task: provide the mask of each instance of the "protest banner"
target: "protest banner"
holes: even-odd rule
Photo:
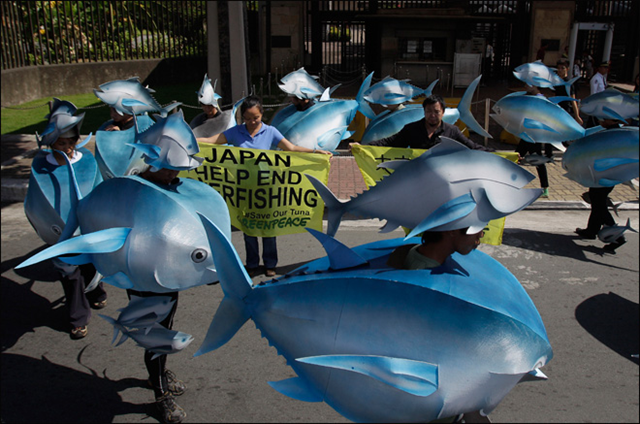
[[[422,149],[401,148],[382,146],[356,145],[352,145],[352,152],[368,189],[373,186],[385,176],[391,174],[394,170],[386,168],[378,168],[378,165],[386,161],[403,160],[412,160],[428,150]],[[481,240],[484,244],[499,245],[502,243],[502,238],[505,222],[505,217],[490,222],[485,229],[485,234]],[[492,152],[516,163],[519,155],[515,152]],[[405,229],[405,233],[410,232]]]
[[[268,237],[305,232],[306,226],[322,232],[322,219],[324,208],[324,203],[304,174],[312,175],[327,185],[329,169],[329,155],[240,148],[231,146],[220,146],[199,142],[200,151],[196,156],[204,158],[203,164],[195,170],[181,172],[180,176],[195,179],[208,184],[219,192],[229,207],[232,225],[250,236]]]

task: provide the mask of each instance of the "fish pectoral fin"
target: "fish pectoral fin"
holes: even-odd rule
[[[117,272],[117,273],[107,277],[103,278],[103,282],[114,286],[119,288],[126,289],[130,289],[134,287],[134,285],[127,275],[122,272]]]
[[[438,388],[438,366],[427,362],[383,356],[339,355],[320,356],[300,358],[295,360],[303,363],[353,372],[367,376],[405,392],[416,396],[425,397],[434,393]]]
[[[151,159],[155,159],[159,157],[161,152],[161,148],[159,146],[147,144],[138,143],[134,144],[128,142],[127,145],[141,151]]]
[[[306,382],[306,381],[299,377],[295,377],[275,382],[267,382],[271,387],[282,394],[296,400],[308,402],[322,402],[323,400],[322,396]]]
[[[383,96],[383,98],[390,100],[403,99],[407,97],[405,95],[397,93],[385,93]]]
[[[336,270],[351,268],[357,266],[362,265],[368,262],[348,247],[337,240],[333,237],[308,227],[305,229],[314,236],[322,245],[326,252],[330,262],[331,269]]]
[[[381,227],[379,232],[385,234],[383,233],[388,233],[401,226],[398,223],[393,221],[387,220],[387,222]]]
[[[72,238],[58,243],[42,251],[15,267],[16,269],[31,265],[52,258],[67,254],[82,253],[93,254],[113,252],[121,248],[124,244],[131,228],[109,228],[111,229],[102,230]]]
[[[606,106],[605,105],[602,109],[603,112],[608,118],[617,120],[625,122],[627,120],[617,112],[614,110]]]
[[[404,239],[407,239],[428,230],[432,229],[459,219],[468,215],[476,208],[477,204],[470,192],[449,201],[438,208],[417,225]]]
[[[536,86],[541,86],[538,84],[550,85],[552,86],[551,82],[547,79],[540,77],[535,76],[531,79],[539,85]]]
[[[337,145],[341,139],[343,134],[346,130],[348,126],[341,126],[339,127],[333,128],[319,136],[317,139],[317,145],[322,148]]]
[[[505,191],[505,186],[492,184],[485,187],[485,192],[488,200],[493,208],[502,213],[508,214],[516,212],[522,209],[535,201],[542,193],[542,189],[514,189],[509,187],[509,189]]]
[[[523,126],[528,129],[535,129],[549,131],[555,133],[559,133],[554,129],[552,128],[540,121],[528,118],[525,118],[523,122]]]
[[[517,136],[526,141],[532,143],[536,143],[536,141],[530,136],[525,132],[521,132],[521,133],[517,135]]]
[[[599,171],[603,171],[622,165],[634,163],[638,164],[638,159],[626,158],[604,158],[602,159],[596,159],[593,166],[594,170]]]
[[[85,254],[79,254],[81,255],[66,257],[61,257],[57,258],[59,259],[63,262],[72,265],[81,265],[86,264],[91,262],[91,255]]]
[[[131,98],[123,98],[122,101],[122,105],[125,107],[129,108],[137,106],[147,107],[149,106],[148,104],[138,100]]]

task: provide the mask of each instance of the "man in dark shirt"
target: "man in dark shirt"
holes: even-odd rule
[[[454,125],[448,124],[442,121],[445,109],[445,104],[443,98],[437,95],[430,95],[423,102],[425,117],[418,121],[405,125],[403,129],[395,135],[369,143],[369,145],[407,148],[428,149],[439,143],[442,136],[450,138],[459,142],[472,149],[487,151],[494,151],[494,149],[475,143],[463,135],[459,128]]]

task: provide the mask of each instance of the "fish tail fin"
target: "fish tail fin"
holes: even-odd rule
[[[460,118],[467,126],[472,131],[487,138],[493,138],[476,120],[470,110],[471,102],[475,91],[480,81],[482,75],[480,75],[471,83],[465,92],[457,108],[460,114]]]
[[[435,79],[423,92],[423,94],[428,97],[429,96],[431,95],[433,90],[435,87],[435,86],[439,81],[439,79]]]
[[[103,314],[99,314],[99,316],[105,320],[110,324],[113,326],[114,331],[113,335],[112,344],[116,341],[119,331],[123,330],[123,327],[113,318],[109,316]],[[125,333],[126,332],[122,331],[123,335],[123,339],[125,337]],[[118,344],[119,345],[123,342],[122,337],[121,340]]]
[[[630,231],[636,233],[638,233],[638,231],[631,227],[630,220],[630,218],[628,218],[626,224],[625,223],[625,228]]]
[[[373,75],[373,71],[365,78],[356,96],[356,100],[358,104],[358,110],[369,119],[372,119],[376,116],[369,104],[364,98],[364,93],[370,88]]]
[[[333,237],[337,231],[341,221],[342,217],[346,211],[346,203],[342,202],[319,180],[311,175],[305,174],[323,200],[328,210],[328,225],[327,234]]]
[[[567,94],[567,96],[571,97],[571,86],[582,77],[579,75],[571,79],[563,84],[565,87]]]
[[[231,339],[251,316],[243,300],[252,291],[252,282],[232,244],[216,225],[203,215],[198,213],[206,231],[222,289],[225,295],[213,318],[204,340],[194,356],[198,356],[223,346],[227,341]]]

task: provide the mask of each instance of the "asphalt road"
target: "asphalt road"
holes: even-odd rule
[[[628,242],[614,254],[604,253],[601,241],[578,240],[572,229],[586,224],[589,211],[524,211],[508,217],[502,246],[481,245],[481,249],[502,263],[519,279],[539,309],[554,351],[554,357],[542,370],[550,379],[518,384],[489,417],[494,422],[639,422],[638,361],[630,356],[639,352],[639,312],[638,233],[627,233]],[[112,327],[94,313],[86,339],[70,340],[67,331],[61,283],[53,282],[50,265],[43,264],[16,271],[12,268],[44,246],[27,222],[20,202],[2,206],[2,280],[1,287],[2,339],[1,378],[2,422],[155,422],[158,418],[152,409],[153,393],[147,387],[141,348],[129,341],[118,347],[111,345]],[[197,339],[182,352],[169,357],[167,366],[188,384],[188,390],[177,402],[188,412],[186,422],[347,422],[325,403],[304,403],[290,399],[271,389],[267,382],[294,377],[294,373],[249,321],[228,344],[214,352],[193,358],[223,295],[219,285],[199,287],[182,292],[174,328],[191,334]],[[281,274],[324,254],[322,247],[308,234],[278,237]],[[336,237],[349,246],[403,235],[399,230],[385,235],[377,233],[378,221],[345,221]],[[109,303],[100,313],[116,317],[118,309],[127,305],[126,292],[108,285]],[[630,217],[633,228],[639,229],[638,211],[621,211],[621,222]],[[242,259],[245,253],[240,232],[233,232],[233,241]]]

